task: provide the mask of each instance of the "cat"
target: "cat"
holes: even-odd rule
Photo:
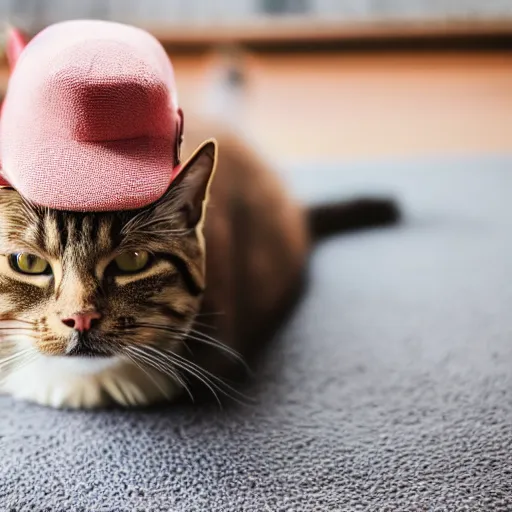
[[[187,123],[183,154],[192,155],[162,198],[148,207],[134,211],[86,213],[60,211],[34,206],[12,189],[0,189],[0,391],[16,398],[52,407],[92,409],[114,405],[128,407],[180,400],[201,387],[213,395],[237,393],[226,385],[222,376],[262,343],[271,325],[278,324],[285,308],[300,292],[312,247],[324,236],[353,229],[392,224],[399,219],[399,210],[394,201],[383,198],[360,199],[308,208],[298,203],[253,148],[231,131],[203,123]],[[90,311],[87,317],[76,317],[75,311]]]

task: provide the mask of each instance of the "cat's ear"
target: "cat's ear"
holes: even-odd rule
[[[202,223],[208,198],[209,189],[214,176],[217,162],[218,147],[215,139],[209,139],[201,144],[194,152],[190,158],[184,163],[178,175],[171,184],[165,200],[174,211],[179,214],[181,222],[187,228],[191,229],[196,227]]]

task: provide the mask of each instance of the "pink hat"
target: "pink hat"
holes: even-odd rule
[[[5,181],[23,196],[36,204],[57,209],[81,211],[98,211],[136,209],[150,204],[162,196],[179,170],[179,149],[183,127],[183,117],[177,101],[173,69],[165,50],[155,38],[141,29],[116,23],[100,21],[69,21],[50,26],[33,38],[20,54],[10,78],[2,112],[0,135],[1,172]]]

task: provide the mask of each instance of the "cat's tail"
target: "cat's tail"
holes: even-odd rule
[[[336,234],[361,229],[391,225],[397,223],[401,216],[399,207],[393,199],[362,197],[357,199],[309,206],[307,213],[310,232],[314,241]]]

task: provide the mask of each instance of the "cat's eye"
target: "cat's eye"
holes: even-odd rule
[[[143,270],[148,266],[150,258],[148,251],[133,251],[131,252],[125,252],[116,257],[114,261],[117,269],[123,273],[134,273],[139,272]]]
[[[51,268],[48,262],[36,255],[24,252],[19,253],[11,254],[9,257],[9,263],[14,270],[20,273],[32,275],[51,274]]]

